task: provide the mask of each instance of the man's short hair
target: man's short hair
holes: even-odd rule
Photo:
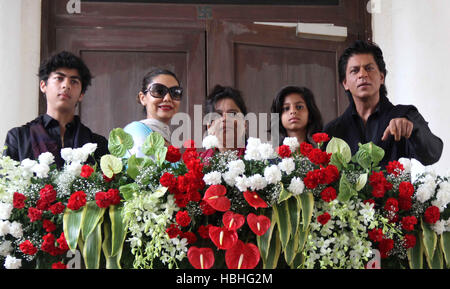
[[[65,51],[63,51],[50,57],[43,62],[40,66],[38,75],[40,80],[47,82],[50,74],[60,68],[76,69],[80,75],[82,87],[82,93],[86,92],[87,88],[91,83],[92,76],[88,68],[85,64],[82,59],[72,53]]]
[[[361,54],[370,54],[373,56],[378,68],[385,78],[387,74],[386,65],[384,60],[382,51],[376,43],[366,41],[358,40],[355,42],[343,52],[339,59],[338,65],[339,81],[341,84],[346,78],[346,71],[349,58],[354,55]],[[387,91],[386,87],[383,83],[380,88],[380,96],[387,96]]]

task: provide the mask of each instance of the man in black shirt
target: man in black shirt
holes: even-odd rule
[[[339,61],[339,81],[344,87],[349,98],[350,103],[344,114],[327,124],[324,129],[329,135],[343,139],[349,144],[353,155],[359,150],[358,143],[367,143],[371,141],[376,145],[384,149],[385,155],[379,165],[383,166],[389,162],[403,157],[416,159],[424,165],[430,165],[438,161],[441,155],[443,147],[443,141],[430,131],[427,123],[415,107],[411,105],[393,105],[387,98],[387,91],[384,83],[387,72],[381,49],[375,44],[357,40],[353,45],[345,50]]]
[[[75,115],[76,106],[82,101],[87,88],[91,83],[91,75],[88,68],[80,58],[69,52],[64,51],[51,57],[40,65],[39,69],[40,89],[45,94],[47,105],[47,110],[45,114],[22,126],[11,129],[7,134],[5,142],[6,150],[2,153],[19,162],[26,158],[37,159],[42,152],[51,152],[55,157],[55,161],[58,167],[62,167],[65,161],[61,158],[60,151],[64,147],[78,148],[87,143],[97,143],[97,148],[93,156],[98,161],[102,155],[109,153],[107,141],[104,137],[94,133],[80,122],[80,117]]]

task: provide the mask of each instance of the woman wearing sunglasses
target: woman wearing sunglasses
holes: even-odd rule
[[[168,70],[162,69],[156,69],[146,74],[143,79],[141,89],[137,97],[137,101],[145,107],[147,118],[139,121],[135,121],[127,125],[123,130],[132,135],[134,141],[134,145],[130,152],[138,157],[143,157],[144,155],[141,150],[142,145],[149,134],[154,131],[160,133],[166,141],[166,145],[170,145],[170,129],[169,124],[171,119],[178,111],[183,92],[178,79],[174,73]]]

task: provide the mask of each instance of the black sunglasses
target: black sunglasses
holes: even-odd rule
[[[144,91],[145,95],[148,91],[152,97],[159,98],[164,98],[164,96],[168,93],[169,93],[173,100],[177,100],[177,101],[181,100],[183,91],[183,87],[176,86],[169,88],[166,86],[162,84],[158,83],[153,83],[148,89]]]

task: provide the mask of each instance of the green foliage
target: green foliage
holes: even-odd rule
[[[124,131],[122,128],[114,128],[110,133],[108,143],[108,149],[111,154],[119,158],[123,157],[126,153],[128,149],[129,150],[133,147],[134,143],[132,136]]]

